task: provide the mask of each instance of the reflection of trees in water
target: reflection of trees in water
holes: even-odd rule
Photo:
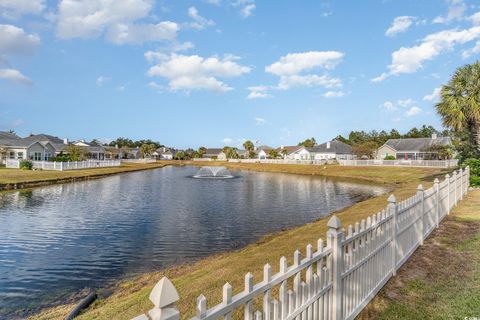
[[[0,208],[4,208],[7,207],[24,209],[33,208],[43,204],[46,200],[41,196],[39,196],[35,190],[29,189],[21,190],[13,192],[7,192],[0,195]]]

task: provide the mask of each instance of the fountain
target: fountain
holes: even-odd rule
[[[198,172],[192,177],[197,178],[202,178],[221,179],[226,179],[235,177],[224,167],[216,166],[205,166],[200,168]]]

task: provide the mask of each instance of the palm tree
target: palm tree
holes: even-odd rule
[[[436,106],[437,111],[441,116],[445,126],[452,129],[457,132],[467,132],[477,151],[480,151],[480,60],[475,63],[461,67],[457,70],[448,84],[443,86],[441,90],[441,101]]]

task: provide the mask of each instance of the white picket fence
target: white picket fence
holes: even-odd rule
[[[228,159],[228,162],[241,163],[251,163],[274,164],[290,164],[313,165],[322,165],[336,163],[336,161],[334,160],[328,160],[324,159],[318,160],[304,160],[282,159]]]
[[[453,159],[451,160],[338,160],[338,164],[345,166],[390,166],[413,167],[432,167],[449,168],[458,166],[458,159]]]
[[[279,272],[273,275],[269,264],[264,265],[263,280],[255,284],[251,273],[246,273],[244,290],[232,297],[232,286],[227,283],[223,286],[223,302],[208,309],[206,296],[200,295],[197,300],[196,316],[191,320],[201,320],[241,318],[248,320],[289,320],[294,319],[311,320],[330,319],[335,320],[355,318],[368,303],[423,242],[468,191],[470,172],[468,168],[446,176],[442,183],[436,178],[433,186],[425,191],[420,184],[415,195],[398,203],[393,195],[389,196],[387,208],[343,230],[340,221],[335,215],[328,222],[327,243],[318,240],[315,252],[312,245],[306,245],[306,256],[302,259],[300,251],[294,251],[293,264],[289,266],[285,257],[280,258]],[[156,284],[149,297],[154,306],[147,314],[138,316],[133,320],[180,320],[180,314],[175,305],[179,298],[177,291],[169,279],[164,277]]]
[[[138,163],[142,164],[151,163],[155,163],[157,160],[153,158],[147,158],[143,159],[123,159],[120,161],[127,163]]]
[[[120,166],[121,164],[120,160],[86,160],[88,161],[66,162],[60,162],[38,161],[31,161],[33,165],[33,169],[44,170],[61,171],[83,169],[92,168],[107,167],[111,167]],[[7,159],[6,164],[6,168],[20,168],[20,161],[22,160]]]

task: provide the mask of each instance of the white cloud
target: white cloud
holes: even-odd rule
[[[312,51],[301,53],[290,53],[282,57],[276,62],[266,67],[265,71],[280,77],[277,89],[286,90],[295,87],[308,87],[319,86],[327,88],[339,87],[343,84],[340,79],[332,78],[326,74],[320,75],[311,73],[303,74],[303,73],[312,71],[312,69],[320,68],[328,70],[334,69],[338,63],[340,63],[344,55],[343,53],[335,51]]]
[[[462,58],[465,59],[466,59],[476,54],[480,54],[480,41],[477,41],[474,47],[471,48],[463,51],[462,54]]]
[[[330,91],[326,92],[326,93],[322,95],[327,98],[335,98],[342,97],[346,94],[342,91]]]
[[[36,35],[32,34],[28,34],[21,28],[11,25],[0,24],[0,55],[10,56],[11,55],[25,55],[32,54],[37,47],[39,46],[40,42],[40,38]]]
[[[474,26],[480,25],[480,12],[478,12],[469,17],[469,21],[470,19],[471,21]]]
[[[268,98],[273,97],[268,92],[269,87],[265,86],[251,86],[253,87],[248,87],[248,89],[250,92],[247,97],[247,99],[251,99]]]
[[[229,138],[224,138],[222,141],[222,142],[224,145],[228,145],[232,143],[233,141],[233,139]]]
[[[148,83],[147,86],[157,91],[158,92],[160,92],[164,90],[165,88],[161,85],[153,81],[152,81]]]
[[[29,78],[24,75],[19,71],[14,69],[0,69],[0,79],[8,80],[9,81],[27,85],[31,84],[32,82]]]
[[[400,16],[395,18],[390,27],[386,30],[385,35],[391,37],[395,36],[396,34],[401,33],[407,31],[412,24],[415,19],[415,17],[409,16]]]
[[[156,41],[171,40],[175,39],[179,28],[176,23],[168,21],[164,21],[157,24],[116,24],[110,27],[105,37],[111,42],[117,44],[139,44],[150,41]]]
[[[290,53],[285,56],[283,56],[276,62],[266,67],[264,71],[280,76],[297,74],[303,71],[307,71],[319,67],[327,69],[333,69],[342,60],[344,53],[336,51],[309,51],[311,52],[297,53]]]
[[[461,20],[465,17],[463,15],[467,7],[463,1],[464,0],[447,0],[449,6],[447,16],[439,16],[433,19],[433,23],[441,24],[450,22],[456,20]]]
[[[297,75],[283,76],[281,77],[277,88],[283,90],[287,90],[296,87],[313,87],[318,86],[326,88],[342,87],[342,83],[340,79],[336,78],[330,78],[329,76],[325,75],[320,76],[315,74],[311,74],[309,75]]]
[[[148,16],[154,4],[154,0],[124,0],[120,1],[104,0],[61,0],[58,6],[57,25],[57,36],[62,39],[83,38],[94,38],[106,35],[107,40],[120,44],[132,43],[136,44],[148,41],[157,41],[170,40],[174,39],[179,28],[177,24],[169,21],[165,21],[154,24],[134,23],[138,20]]]
[[[125,91],[126,87],[122,85],[120,87],[119,85],[116,89],[116,90],[121,92]]]
[[[205,58],[195,55],[188,56],[171,53],[173,54],[160,56],[157,64],[151,67],[148,72],[148,76],[156,76],[166,78],[169,82],[169,87],[171,91],[184,90],[192,90],[201,89],[220,92],[224,92],[233,89],[216,78],[228,78],[237,77],[250,72],[250,68],[239,64],[235,61],[238,57],[230,56],[226,56],[221,59],[216,56]]]
[[[382,107],[388,111],[396,111],[398,109],[393,102],[389,101],[385,101],[382,106]]]
[[[407,117],[411,117],[419,114],[422,112],[422,109],[416,106],[412,106],[409,110],[407,110],[405,114]]]
[[[253,13],[253,11],[256,9],[256,5],[254,0],[238,0],[234,2],[233,1],[233,6],[238,7],[240,11],[239,11],[241,16],[244,18],[247,18],[254,14]]]
[[[0,0],[0,8],[1,16],[8,19],[17,19],[23,15],[30,14],[38,14],[42,13],[45,8],[45,0]]]
[[[194,21],[195,22],[188,23],[187,26],[194,29],[201,30],[207,27],[216,25],[215,24],[214,20],[207,19],[199,15],[198,10],[193,6],[188,9],[188,14]]]
[[[97,77],[96,81],[96,85],[99,87],[104,86],[102,85],[110,81],[112,79],[109,77],[104,76],[101,76]]]
[[[435,88],[431,94],[427,95],[426,94],[423,98],[424,101],[434,101],[438,100],[440,94],[441,88],[439,87],[437,88]]]
[[[412,47],[403,47],[392,53],[392,62],[388,67],[389,71],[371,80],[374,82],[384,81],[388,76],[406,73],[414,73],[423,67],[423,63],[433,59],[445,51],[452,50],[457,44],[464,44],[473,40],[480,38],[480,26],[466,29],[460,31],[455,29],[447,30],[431,34],[425,37],[420,44]]]
[[[264,118],[256,117],[255,116],[254,120],[257,126],[258,124],[259,126],[267,124],[267,122]]]
[[[220,0],[204,0],[206,3],[219,6],[221,2]]]
[[[400,107],[407,108],[415,104],[417,102],[410,98],[407,99],[401,100],[396,101],[398,102],[397,103]]]

